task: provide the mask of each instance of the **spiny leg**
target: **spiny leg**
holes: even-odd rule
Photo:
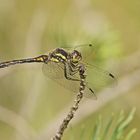
[[[68,64],[64,64],[64,75],[67,80],[77,81],[81,81],[80,80],[75,78],[71,78],[69,74],[70,72],[69,73],[69,68]],[[75,73],[77,73],[79,71],[77,70]]]

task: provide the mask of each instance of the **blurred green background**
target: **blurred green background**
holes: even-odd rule
[[[116,1],[106,0],[107,1],[99,0],[70,0],[53,1],[45,0],[0,0],[0,62],[20,58],[32,57],[44,54],[53,49],[59,47],[69,44],[73,46],[77,44],[93,43],[96,47],[93,57],[88,59],[91,63],[97,63],[99,66],[112,72],[117,76],[118,84],[112,92],[111,96],[115,93],[116,98],[109,99],[104,97],[105,102],[99,99],[96,101],[88,99],[84,99],[82,103],[83,109],[88,110],[93,108],[93,112],[87,113],[86,111],[81,115],[75,117],[76,121],[70,125],[70,127],[64,135],[64,140],[80,139],[83,125],[87,130],[85,135],[85,139],[90,139],[91,134],[97,118],[100,114],[105,122],[106,122],[113,112],[116,116],[122,109],[127,113],[134,107],[136,107],[136,113],[129,129],[134,128],[139,129],[140,113],[139,99],[140,85],[140,62],[139,64],[140,56],[140,0],[120,0]],[[3,69],[0,69],[0,139],[5,140],[15,140],[36,139],[37,137],[42,140],[49,139],[48,136],[55,134],[52,128],[58,128],[57,122],[63,120],[64,116],[69,110],[70,105],[74,99],[74,95],[71,94],[66,90],[55,83],[47,79],[42,72],[42,64],[27,64]],[[138,140],[140,137],[139,131],[134,135],[133,140]],[[104,92],[103,88],[103,96],[107,97],[111,95]],[[87,108],[85,107],[89,102],[92,105]],[[78,119],[80,117],[83,119]]]

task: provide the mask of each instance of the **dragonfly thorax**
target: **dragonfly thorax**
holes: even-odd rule
[[[63,63],[67,61],[68,54],[65,50],[61,48],[59,48],[55,49],[52,53],[49,54],[50,58],[50,60],[54,62],[59,62],[57,63],[62,62]]]

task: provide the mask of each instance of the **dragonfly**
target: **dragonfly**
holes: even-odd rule
[[[69,47],[67,48],[57,48],[51,51],[47,54],[38,56],[36,57],[21,59],[14,60],[2,62],[0,64],[0,68],[4,68],[15,65],[19,64],[32,63],[43,63],[42,71],[46,76],[60,85],[64,87],[70,91],[74,93],[79,91],[80,78],[79,71],[82,70],[86,72],[87,78],[86,82],[86,86],[84,94],[85,97],[97,99],[97,97],[95,93],[95,89],[102,86],[106,86],[107,81],[112,82],[116,81],[116,80],[115,76],[111,73],[98,67],[94,65],[89,64],[85,62],[84,62],[82,54],[78,49],[82,47],[88,45],[77,45],[76,47],[69,49]],[[92,44],[88,44],[89,48],[90,47],[94,46]]]

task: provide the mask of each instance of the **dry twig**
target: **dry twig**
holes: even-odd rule
[[[74,115],[76,112],[79,106],[79,104],[83,97],[85,86],[85,81],[86,75],[84,74],[85,72],[85,70],[83,66],[82,65],[79,71],[80,79],[80,83],[79,92],[76,97],[74,105],[72,106],[69,112],[65,118],[64,119],[58,130],[58,131],[54,137],[53,136],[52,140],[61,140],[62,137],[65,130],[68,126],[68,125],[74,116]]]

